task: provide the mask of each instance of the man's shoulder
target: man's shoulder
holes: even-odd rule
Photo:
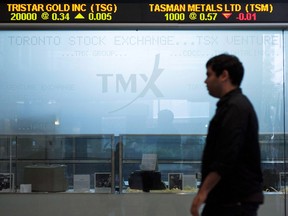
[[[247,109],[254,109],[253,106],[251,102],[247,96],[241,93],[239,93],[234,95],[230,98],[229,103],[229,104],[233,106],[237,106],[238,108]]]
[[[238,93],[233,94],[230,99],[230,102],[233,103],[233,102],[235,103],[240,102],[249,103],[251,104],[250,100],[247,96],[240,92],[236,92]]]

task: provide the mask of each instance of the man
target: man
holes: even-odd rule
[[[201,216],[256,216],[260,204],[263,203],[262,180],[261,164],[260,159],[260,149],[258,139],[258,122],[256,114],[252,105],[247,97],[243,95],[240,86],[244,73],[244,69],[242,64],[236,56],[226,54],[222,54],[212,58],[206,63],[207,75],[205,82],[210,95],[219,99],[217,106],[216,112],[210,123],[209,127],[202,159],[202,181],[198,192],[192,203],[190,211],[193,216],[199,216],[199,208],[205,203]]]

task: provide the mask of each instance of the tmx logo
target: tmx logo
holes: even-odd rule
[[[139,74],[140,77],[145,83],[146,84],[141,92],[133,99],[128,103],[117,109],[110,112],[115,112],[123,109],[130,105],[138,99],[145,96],[148,91],[151,90],[156,97],[163,97],[162,93],[156,85],[156,81],[159,77],[163,70],[159,68],[160,53],[155,56],[154,67],[152,73],[149,79],[146,74]],[[137,75],[132,73],[129,77],[128,81],[125,81],[125,80],[122,74],[117,74],[115,75],[116,85],[116,91],[120,92],[119,91],[120,87],[122,87],[122,89],[126,91],[130,84],[131,92],[136,92],[137,88]],[[101,79],[102,77],[102,93],[108,92],[108,79],[112,77],[113,79],[114,75],[112,74],[97,74]]]

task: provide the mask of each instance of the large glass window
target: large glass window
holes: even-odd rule
[[[207,125],[214,112],[215,100],[208,95],[204,85],[206,60],[214,55],[225,52],[237,55],[243,61],[246,71],[243,83],[243,90],[251,99],[259,117],[261,133],[274,133],[283,132],[284,119],[283,100],[283,31],[152,31],[0,31],[1,56],[0,105],[0,134],[36,133],[63,134],[96,134],[107,133],[116,135],[125,133],[142,134],[158,133],[165,134],[178,133],[183,134],[206,133]]]
[[[111,134],[115,139],[115,171],[121,163],[124,170],[116,174],[115,179],[123,176],[125,183],[131,172],[138,168],[142,155],[147,149],[147,138],[167,139],[177,136],[179,154],[171,148],[165,152],[161,151],[159,169],[165,175],[170,172],[182,172],[190,175],[199,172],[201,155],[209,122],[214,113],[216,100],[208,95],[204,82],[206,74],[205,62],[211,57],[224,52],[237,55],[244,64],[245,74],[242,86],[243,92],[251,99],[259,119],[261,152],[265,191],[286,194],[286,161],[287,153],[286,146],[287,106],[285,81],[287,81],[288,43],[288,31],[276,30],[156,30],[152,31],[144,30],[138,31],[130,30],[50,31],[1,31],[0,32],[0,135],[18,137],[29,135],[72,136]],[[92,139],[85,140],[79,139],[72,140],[65,138],[63,146],[54,146],[61,151],[50,152],[45,146],[51,146],[50,142],[36,140],[41,145],[35,145],[35,138],[22,141],[26,146],[19,146],[20,141],[9,143],[6,138],[0,141],[0,173],[19,172],[16,184],[21,184],[21,166],[11,165],[11,161],[15,159],[33,162],[37,160],[54,162],[65,159],[68,165],[69,184],[72,185],[72,174],[95,173],[100,163],[102,171],[111,171],[112,167],[105,161],[104,166],[99,162],[96,167],[95,162],[102,157],[97,152],[98,143],[103,151],[105,145]],[[27,157],[36,146],[41,158]],[[80,158],[86,160],[78,166],[74,162]],[[119,153],[119,141],[122,146],[123,159]],[[158,149],[154,146],[155,140],[149,141],[151,148]],[[277,208],[278,213],[282,215],[284,208]],[[175,158],[178,163],[172,165]]]

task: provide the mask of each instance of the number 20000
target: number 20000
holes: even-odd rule
[[[11,13],[11,19],[12,21],[27,20],[37,20],[37,14],[35,13]]]

